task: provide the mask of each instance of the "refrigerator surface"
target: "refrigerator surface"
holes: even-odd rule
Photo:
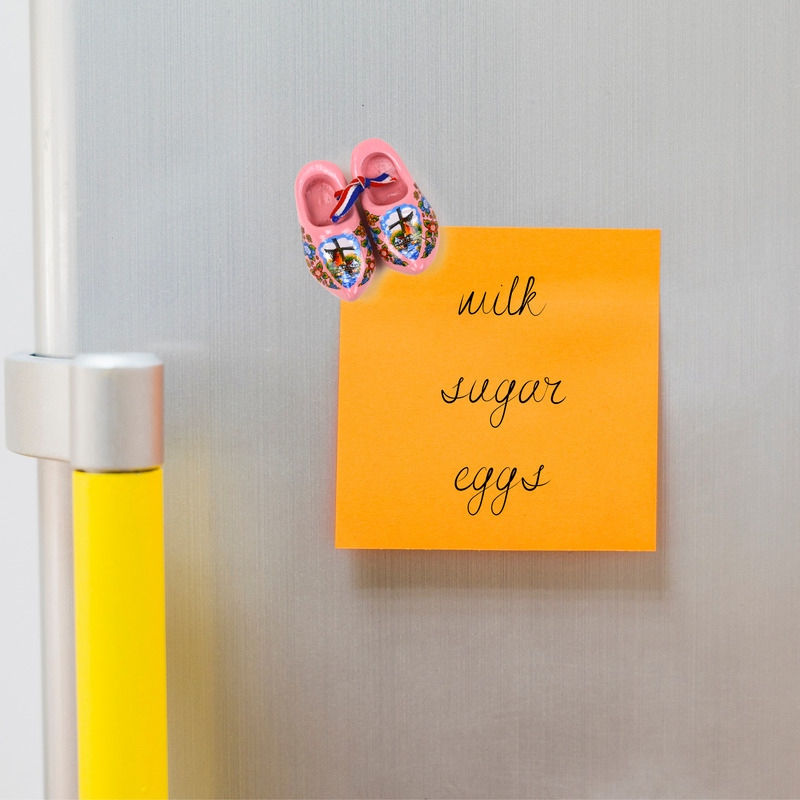
[[[61,24],[52,28],[52,0],[37,0],[32,18],[38,51],[38,338],[60,353],[131,350],[157,353],[166,363],[166,558],[170,789],[174,797],[776,797],[800,792],[800,680],[797,627],[800,593],[797,302],[800,202],[800,5],[788,2],[596,2],[283,3],[158,0],[60,3]],[[445,225],[657,229],[662,230],[658,515],[657,553],[346,551],[334,550],[339,307],[306,273],[293,197],[294,176],[305,162],[324,158],[347,168],[353,145],[377,135],[398,150]],[[44,518],[68,520],[62,474],[42,477]],[[42,139],[46,111],[56,123],[54,142]],[[373,474],[357,489],[367,501]]]

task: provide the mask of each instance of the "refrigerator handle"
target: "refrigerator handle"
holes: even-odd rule
[[[7,447],[23,455],[70,462],[73,472],[73,506],[79,797],[167,797],[166,648],[165,636],[162,466],[163,462],[163,363],[155,355],[138,353],[83,354],[72,359],[19,354],[5,358]]]

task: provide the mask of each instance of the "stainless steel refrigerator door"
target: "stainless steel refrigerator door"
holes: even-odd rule
[[[800,611],[797,274],[800,251],[800,5],[794,2],[404,2],[261,2],[254,0],[70,0],[64,36],[74,36],[73,93],[74,208],[63,209],[75,244],[75,269],[64,272],[78,351],[153,351],[167,362],[166,522],[171,795],[178,797],[777,797],[800,793],[800,678],[797,622]],[[400,152],[445,225],[660,228],[663,232],[658,552],[598,553],[337,552],[333,545],[337,394],[338,305],[311,280],[303,263],[292,189],[297,169],[321,157],[348,166],[351,147],[368,136],[382,136]],[[367,502],[373,475],[357,488]]]

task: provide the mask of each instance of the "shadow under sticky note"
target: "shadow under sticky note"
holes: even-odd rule
[[[361,301],[341,306],[336,541],[337,548],[513,550],[654,550],[656,542],[659,286],[660,231],[648,230],[471,228],[442,228],[443,241],[436,263],[421,275],[409,276],[384,269]]]

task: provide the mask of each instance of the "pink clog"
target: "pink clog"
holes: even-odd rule
[[[354,301],[364,290],[374,271],[374,259],[367,233],[356,209],[352,208],[334,223],[330,215],[337,204],[336,193],[345,189],[346,183],[342,172],[335,164],[324,161],[314,161],[304,166],[296,176],[295,195],[307,266],[316,280],[333,294],[343,300]]]
[[[360,197],[367,221],[380,254],[390,267],[407,274],[417,274],[426,268],[435,258],[438,242],[438,224],[435,214],[394,149],[381,139],[373,138],[360,143],[353,151],[351,159],[351,173],[367,185]],[[379,180],[388,175],[388,180]]]

